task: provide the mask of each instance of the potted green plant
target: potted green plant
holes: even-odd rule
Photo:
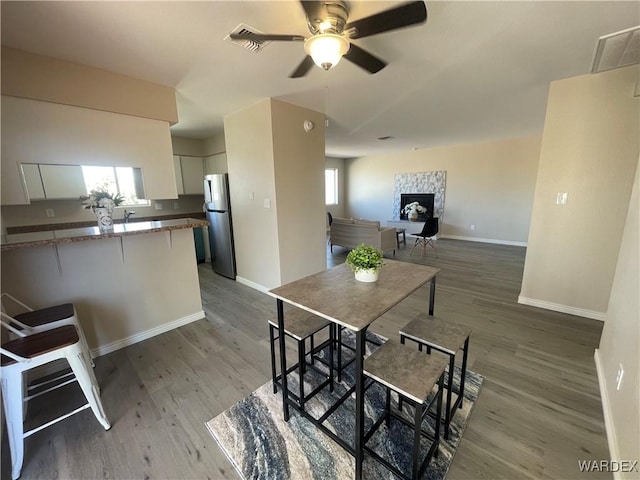
[[[383,263],[383,252],[370,245],[362,244],[351,250],[347,256],[346,261],[350,268],[354,271],[356,280],[364,282],[374,282],[378,280],[379,271]]]

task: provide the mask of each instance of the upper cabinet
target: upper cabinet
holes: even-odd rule
[[[176,179],[178,194],[191,195],[204,195],[204,177],[203,160],[201,157],[179,156],[174,156],[174,167],[176,174]]]
[[[46,198],[42,181],[39,165],[35,164],[22,164],[22,169],[28,194],[30,200],[41,200]]]
[[[27,164],[22,164],[22,170],[28,194],[30,200],[59,199],[78,199],[79,196],[87,193],[83,174],[81,166],[71,165]]]
[[[77,199],[82,195],[87,193],[83,174],[82,167],[78,165],[60,165],[40,164],[39,167],[46,199]]]
[[[184,188],[183,184],[181,164],[180,160],[180,156],[174,155],[173,158],[177,192],[178,195],[184,195]]]
[[[222,152],[217,154],[207,156],[204,160],[205,175],[212,174],[228,173],[226,152]]]

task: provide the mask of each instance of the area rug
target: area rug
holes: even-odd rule
[[[239,402],[206,423],[207,428],[243,479],[338,479],[350,480],[354,478],[355,459],[327,435],[292,408],[289,422],[283,421],[281,393],[274,394],[272,383],[268,382]],[[484,377],[468,370],[463,405],[453,416],[449,440],[441,439],[438,457],[432,459],[424,478],[438,480],[445,477],[478,396]],[[398,420],[392,420],[389,428],[382,425],[366,444],[409,476],[411,471],[412,431]],[[335,385],[333,394],[326,387],[305,405],[305,410],[317,419],[353,384],[353,363],[343,371],[342,382]],[[323,424],[353,445],[355,417],[355,400],[352,394]],[[374,383],[365,394],[366,432],[384,410],[385,389]],[[365,454],[363,477],[369,479],[394,479],[398,477]],[[305,392],[310,391],[324,379],[320,374],[309,368],[305,374]],[[287,376],[290,389],[295,393],[298,388],[298,375],[293,372]],[[423,423],[423,431],[433,434],[434,418],[428,416]],[[411,418],[411,408],[405,405],[402,412]],[[367,343],[369,353],[376,349],[378,345]],[[381,337],[369,334],[371,339],[380,344]],[[397,398],[392,396],[392,408],[397,409]],[[344,349],[343,356],[354,355],[350,350]],[[423,452],[428,448],[428,440],[424,439]],[[457,366],[454,379],[460,378]],[[345,343],[354,341],[347,336]]]

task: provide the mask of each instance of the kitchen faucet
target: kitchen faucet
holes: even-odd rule
[[[129,220],[130,216],[135,214],[135,211],[131,210],[127,211],[125,208],[124,213],[124,221],[125,223],[129,223]]]

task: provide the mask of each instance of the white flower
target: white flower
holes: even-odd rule
[[[428,210],[426,208],[422,206],[416,201],[406,205],[405,206],[403,210],[405,214],[407,214],[413,211],[417,212],[418,213],[424,213]]]
[[[115,204],[113,200],[108,198],[102,198],[98,200],[97,205],[99,207],[106,208],[112,211],[115,207]]]

